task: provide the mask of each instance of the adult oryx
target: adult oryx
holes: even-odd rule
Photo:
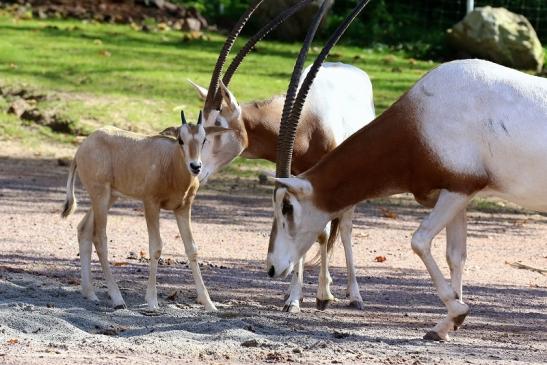
[[[311,1],[305,0],[286,10],[252,37],[241,50],[220,80],[221,70],[233,43],[247,20],[262,1],[255,2],[242,17],[228,38],[217,61],[210,84],[209,90],[192,83],[198,93],[205,101],[204,110],[205,126],[220,126],[232,129],[235,133],[218,136],[213,143],[206,145],[203,152],[204,170],[201,176],[205,179],[239,155],[250,158],[260,158],[276,162],[276,145],[285,96],[276,96],[266,101],[256,101],[240,105],[233,93],[228,90],[227,86],[239,65],[258,41],[297,10]],[[344,140],[375,117],[371,82],[367,74],[358,68],[338,63],[329,63],[321,67],[303,110],[301,123],[296,133],[296,140],[293,157],[295,161],[290,172],[297,174],[307,170]],[[338,221],[334,220],[331,226],[326,223],[323,230],[316,237],[320,244],[321,263],[317,299],[317,308],[324,309],[334,298],[330,291],[331,280],[328,270],[328,253],[337,238]],[[304,256],[298,260],[284,308],[285,311],[299,311],[302,294]],[[347,292],[352,306],[362,309],[363,304],[357,283],[353,264],[351,245],[344,244],[348,274],[348,283]],[[351,218],[348,214],[348,219],[351,225]]]
[[[466,60],[446,63],[431,71],[379,117],[349,138],[310,169],[296,177],[290,177],[291,151],[295,140],[293,132],[300,118],[300,110],[316,70],[352,19],[351,15],[333,35],[315,62],[296,99],[289,99],[286,104],[287,118],[282,119],[277,161],[277,187],[274,194],[274,219],[267,259],[267,271],[271,277],[287,276],[304,253],[308,250],[326,222],[338,217],[342,218],[341,233],[343,241],[351,240],[351,226],[343,223],[348,210],[362,200],[405,192],[413,193],[417,201],[433,209],[414,234],[411,243],[412,248],[425,264],[440,298],[447,308],[448,315],[424,336],[431,340],[447,340],[449,331],[459,328],[470,310],[462,299],[462,276],[466,253],[466,206],[474,196],[493,195],[512,201],[530,209],[547,212],[547,79],[533,76],[486,61]],[[431,241],[444,227],[447,233],[446,257],[450,271],[451,281],[446,281],[431,253]],[[368,2],[362,0],[352,15],[356,14]],[[298,76],[303,64],[297,63],[293,76]],[[287,95],[294,95],[296,87],[293,83]],[[306,52],[310,44],[305,43],[302,52]]]

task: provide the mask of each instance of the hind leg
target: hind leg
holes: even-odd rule
[[[113,303],[114,309],[119,309],[126,308],[126,306],[118,286],[115,281],[112,274],[108,259],[108,252],[106,230],[108,210],[115,200],[110,193],[110,187],[108,186],[98,191],[94,191],[92,199],[92,203],[94,219],[94,229],[93,240],[107,286],[109,295]]]
[[[79,252],[81,267],[81,292],[84,297],[93,301],[97,301],[99,300],[95,293],[91,278],[91,258],[92,250],[93,228],[94,225],[93,220],[93,211],[90,209],[78,225],[78,230]]]
[[[150,257],[149,270],[149,278],[145,298],[145,299],[150,309],[155,309],[159,308],[157,297],[157,292],[156,279],[159,259],[161,256],[163,246],[159,229],[160,208],[157,204],[150,202],[145,202],[145,215],[149,237],[149,253]]]

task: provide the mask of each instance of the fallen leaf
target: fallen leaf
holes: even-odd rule
[[[140,252],[140,258],[144,258],[145,257],[145,253],[142,249]]]
[[[384,256],[378,256],[373,259],[377,262],[382,263],[380,262],[384,262],[388,259]]]
[[[12,338],[13,339],[9,339],[7,342],[8,345],[14,345],[18,343],[19,342],[18,339]]]
[[[398,217],[397,213],[394,212],[384,207],[381,207],[380,209],[383,217],[391,219],[397,219]]]
[[[109,51],[105,50],[101,50],[100,52],[100,56],[101,55],[105,57],[111,57],[111,53]]]
[[[174,290],[174,291],[170,293],[167,297],[167,299],[171,301],[175,301],[179,293],[179,291],[178,290]]]
[[[126,262],[118,261],[120,262],[115,262],[114,261],[113,266],[118,267],[126,266],[129,264]]]
[[[94,44],[98,45],[102,45],[103,43],[100,39],[96,39],[92,42],[94,42]]]

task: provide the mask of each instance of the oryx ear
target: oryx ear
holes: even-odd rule
[[[289,178],[275,178],[276,183],[281,187],[285,188],[291,193],[298,196],[306,196],[312,193],[313,189],[311,183],[307,180],[301,178],[295,177]]]
[[[170,127],[165,129],[159,133],[160,135],[165,136],[171,137],[178,138],[180,131],[180,127]]]
[[[234,130],[229,128],[225,128],[216,126],[208,126],[210,127],[205,127],[205,131],[207,136],[217,135],[220,134],[228,132],[234,132]]]
[[[238,118],[241,112],[241,109],[235,97],[228,89],[225,84],[221,81],[219,87],[222,97],[223,100],[226,106],[231,113],[237,114]]]
[[[207,89],[200,86],[189,79],[187,80],[196,91],[197,92],[200,99],[204,101],[206,100],[208,94],[208,90]]]

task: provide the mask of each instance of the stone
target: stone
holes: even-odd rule
[[[544,50],[533,27],[525,16],[510,12],[504,8],[495,8],[487,6],[477,8],[471,12],[460,22],[456,24],[453,28],[448,30],[447,39],[450,45],[460,52],[466,55],[490,60],[513,68],[534,70],[537,72],[541,71],[544,61]]]
[[[33,109],[33,106],[32,106],[23,99],[19,98],[14,101],[11,104],[7,112],[10,114],[14,114],[19,118],[26,112]]]
[[[202,26],[201,22],[197,19],[193,18],[185,18],[182,24],[182,30],[185,31],[194,32],[198,32],[201,30]]]

